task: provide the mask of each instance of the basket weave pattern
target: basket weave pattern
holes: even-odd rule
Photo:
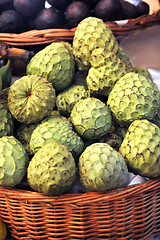
[[[106,192],[94,192],[79,194],[64,194],[60,196],[52,197],[46,196],[40,193],[30,191],[20,190],[10,188],[0,187],[0,216],[5,223],[10,227],[12,236],[16,239],[26,240],[39,239],[37,240],[46,239],[50,240],[53,239],[72,240],[85,239],[95,240],[102,239],[129,240],[146,239],[158,233],[160,228],[160,180],[149,180],[143,184],[139,184]]]

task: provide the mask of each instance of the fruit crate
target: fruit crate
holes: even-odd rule
[[[160,179],[151,179],[143,183],[134,185],[109,191],[100,192],[78,193],[73,194],[67,193],[60,196],[47,196],[43,194],[26,189],[27,190],[0,186],[0,217],[7,225],[13,238],[21,240],[44,239],[48,240],[55,239],[69,240],[88,239],[93,240],[104,239],[135,240],[139,239],[144,240],[149,238],[159,233],[160,225]],[[20,46],[24,48],[27,46],[33,46],[33,50],[38,45],[48,44],[54,41],[72,41],[76,27],[73,29],[57,29],[33,30],[18,34],[0,33],[0,42],[13,46]],[[106,23],[117,37],[123,37],[135,31],[155,24],[159,24],[160,20],[160,11],[154,14],[142,16],[136,19],[131,19],[125,24],[121,26],[117,23]]]

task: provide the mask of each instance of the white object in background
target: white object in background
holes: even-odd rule
[[[128,2],[129,2],[134,5],[136,6],[136,4],[137,6],[140,1],[141,3],[141,0],[124,0]]]
[[[152,77],[154,82],[160,90],[160,69],[148,69],[148,70],[150,73]]]

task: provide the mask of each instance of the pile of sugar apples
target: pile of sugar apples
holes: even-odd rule
[[[159,114],[160,100],[160,93],[149,72],[145,67],[135,67],[120,45],[110,29],[100,18],[88,17],[81,21],[78,25],[72,42],[53,42],[39,51],[32,57],[27,66],[26,75],[19,78],[8,88],[1,90],[0,112],[0,185],[14,187],[22,186],[24,181],[28,182],[29,189],[48,195],[59,195],[70,192],[75,191],[75,184],[79,182],[79,191],[83,192],[98,191],[104,191],[127,186],[129,171],[144,177],[153,178],[160,177],[160,118]]]

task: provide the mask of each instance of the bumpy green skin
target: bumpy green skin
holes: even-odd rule
[[[25,175],[27,171],[29,160],[28,156],[22,144],[13,136],[5,136],[1,138],[0,139],[0,154],[1,158],[0,169],[0,185],[5,186],[9,186],[13,187],[20,183]]]
[[[0,101],[0,137],[13,135],[14,131],[14,120],[10,112],[6,106],[6,102]]]
[[[72,155],[67,148],[59,143],[55,142],[53,142],[42,146],[42,147],[34,156],[31,160],[29,164],[29,166],[27,170],[27,178],[30,185],[32,189],[36,191],[41,192],[47,195],[60,195],[65,192],[69,189],[71,188],[75,181],[76,173],[76,168],[74,159]]]
[[[84,191],[88,192],[89,191],[100,191],[109,190],[125,186],[128,180],[128,169],[125,160],[121,154],[106,143],[93,143],[84,150],[79,159],[79,169],[80,181],[83,187]]]
[[[33,154],[33,153],[30,148],[30,141],[31,135],[33,131],[38,125],[38,123],[35,123],[31,124],[21,124],[21,125],[17,127],[15,134],[15,136],[22,144],[26,151],[28,155],[29,156]]]
[[[107,105],[111,111],[112,113],[113,119],[117,122],[122,126],[128,125],[135,120],[140,119],[147,119],[151,121],[155,118],[154,117],[158,109],[159,103],[160,105],[160,93],[158,88],[155,83],[154,83],[147,79],[142,75],[137,73],[132,72],[124,75],[114,86],[108,97]]]
[[[72,110],[74,106],[79,100],[88,98],[89,96],[90,98],[90,93],[86,87],[82,85],[74,84],[68,88],[58,94],[56,100],[56,105],[59,112],[63,115],[67,117],[69,117]]]
[[[74,73],[75,73],[75,62],[74,57],[72,52],[72,48],[70,44],[66,42],[53,42],[53,43],[49,45],[40,51],[32,58],[27,66],[27,74],[31,75],[36,74],[40,75],[39,76],[47,78],[48,81],[51,82],[56,91],[61,91],[68,87],[72,82]]]
[[[118,58],[120,58],[123,63],[124,64],[125,64],[128,69],[128,73],[129,72],[133,71],[133,68],[135,67],[133,67],[131,59],[129,57],[124,50],[120,47],[119,48],[117,54]]]
[[[30,141],[30,148],[33,153],[35,153],[44,145],[54,141],[58,142],[67,147],[74,157],[76,158],[81,154],[83,150],[84,144],[82,140],[77,134],[77,133],[73,131],[71,122],[64,117],[62,116],[52,116],[45,119],[36,127],[31,136]]]
[[[144,75],[146,78],[151,80],[152,81],[153,81],[152,77],[150,73],[151,72],[149,72],[147,67],[135,67],[133,68],[134,72]]]
[[[55,105],[56,97],[55,90],[52,85],[52,84],[48,82],[45,78],[40,77],[37,75],[28,75],[22,77],[18,80],[14,82],[11,86],[9,90],[8,97],[8,103],[9,109],[14,118],[18,120],[19,122],[23,122],[28,124],[37,122],[41,120],[50,114]]]
[[[159,146],[160,140],[160,128],[156,125],[145,119],[141,119],[143,120],[136,120],[130,124],[130,125],[127,132],[125,137],[120,147],[119,151],[123,156],[126,160],[128,166],[130,170],[143,176],[150,177],[160,177],[160,150]]]
[[[73,40],[73,54],[74,54],[78,69],[82,71],[85,70],[87,71],[90,67],[90,56],[92,52],[95,48],[102,47],[106,47],[112,52],[117,52],[118,50],[119,44],[111,30],[101,19],[94,17],[91,16],[84,19],[79,23],[75,31],[74,37]]]
[[[84,138],[85,139],[97,139],[100,137],[105,135],[109,130],[111,126],[112,121],[111,114],[106,105],[100,100],[96,98],[90,97],[89,98],[81,100],[75,104],[71,112],[70,119],[73,124],[75,130],[78,134],[80,136]]]

